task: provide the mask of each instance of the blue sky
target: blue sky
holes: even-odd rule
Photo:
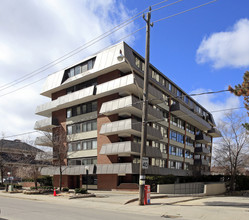
[[[214,91],[226,89],[228,85],[234,85],[241,82],[243,74],[249,67],[249,17],[248,13],[249,5],[249,0],[219,0],[211,4],[157,23],[151,29],[151,53],[150,60],[153,65],[188,93],[207,91]],[[107,31],[116,25],[148,7],[162,1],[159,0],[104,0],[45,0],[41,1],[35,0],[12,1],[2,0],[0,11],[0,86],[9,83],[50,62]],[[125,28],[65,61],[18,84],[4,90],[0,87],[0,98],[1,106],[0,131],[6,137],[32,131],[35,121],[42,119],[34,114],[36,106],[50,100],[39,96],[44,80],[39,80],[50,74],[84,58],[112,44],[118,40],[144,26],[145,22],[140,18]],[[243,106],[242,100],[228,93],[195,97],[199,102],[210,111]],[[152,21],[160,19],[208,2],[208,0],[183,0],[171,6],[152,12]],[[124,40],[139,53],[144,56],[145,42],[145,29]],[[23,139],[33,139],[37,134],[13,137]],[[177,1],[170,0],[152,8],[152,10]],[[223,118],[224,112],[214,114],[217,121]],[[12,91],[27,85],[31,85],[12,93]],[[39,79],[38,83],[30,84]]]

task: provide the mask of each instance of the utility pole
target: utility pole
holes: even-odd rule
[[[147,14],[147,18],[146,20],[144,15],[143,18],[145,20],[146,24],[146,43],[145,60],[144,79],[143,98],[142,119],[142,126],[141,143],[140,156],[139,183],[139,205],[144,205],[144,196],[145,176],[145,170],[143,166],[143,158],[144,158],[146,154],[147,134],[147,126],[148,112],[147,114],[148,108],[148,84],[149,68],[149,64],[150,44],[150,28],[153,24],[150,23],[151,15],[151,7],[149,7],[149,11]]]

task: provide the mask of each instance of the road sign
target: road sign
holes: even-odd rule
[[[147,157],[143,157],[142,160],[142,169],[148,169],[149,165],[149,158]]]

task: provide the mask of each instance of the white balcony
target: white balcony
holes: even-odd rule
[[[139,174],[139,164],[127,163],[115,163],[111,164],[97,164],[97,174]],[[149,168],[145,170],[145,174],[154,175],[169,175],[184,176],[188,176],[192,175],[192,171],[188,170],[173,169],[160,167],[154,166],[149,166]]]
[[[52,130],[52,128],[56,127],[58,125],[58,121],[49,117],[50,118],[41,119],[43,120],[36,121],[34,128],[36,130],[48,132],[51,132]]]
[[[125,156],[136,155],[140,155],[141,144],[129,141],[125,141],[127,142],[120,142],[108,144],[105,144],[102,146],[99,154],[106,155],[114,155]],[[159,148],[152,147],[150,146],[146,146],[146,148],[145,152],[147,157],[162,158],[162,154]]]
[[[130,74],[125,76],[112,80],[102,84],[97,85],[96,87],[92,86],[66,95],[62,96],[57,99],[39,106],[38,106],[36,110],[36,114],[44,116],[49,117],[53,111],[55,111],[86,102],[99,98],[116,93],[123,93],[136,94],[142,96],[143,81],[140,77]],[[149,86],[149,99],[153,101],[150,102],[156,103],[161,102],[160,99],[162,99],[162,93],[158,90],[151,86]]]
[[[124,119],[126,120],[121,120],[109,123],[103,124],[101,128],[99,133],[107,136],[116,134],[121,137],[126,137],[131,135],[135,135],[141,137],[141,133],[142,123],[137,121],[134,119]],[[163,138],[161,132],[158,130],[149,126],[147,126],[147,138],[151,140],[160,140]]]
[[[52,147],[53,147],[53,144],[51,140],[46,136],[39,136],[41,137],[37,137],[35,141],[35,145],[41,146]]]
[[[51,114],[54,110],[55,111],[69,107],[75,105],[90,101],[93,97],[94,90],[94,86],[93,86],[86,88],[73,93],[68,94],[60,97],[57,99],[39,106],[38,106],[36,110],[36,114],[41,115],[47,117],[51,116]]]
[[[115,114],[126,114],[126,113],[134,115],[140,117],[142,116],[142,107],[143,103],[142,100],[140,100],[133,96],[127,96],[125,97],[107,102],[103,103],[100,110],[100,114],[108,115]],[[159,119],[163,119],[163,117],[162,112],[159,111],[155,109],[150,106],[148,106],[148,119],[151,120]]]
[[[174,104],[170,107],[170,109],[173,114],[198,128],[198,129],[206,131],[207,130],[211,129],[211,125],[206,121],[200,117],[184,106],[178,102]]]

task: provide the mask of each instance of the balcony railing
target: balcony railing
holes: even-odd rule
[[[203,133],[201,133],[197,135],[196,136],[195,140],[200,143],[206,144],[210,144],[211,142],[211,137],[210,137]]]
[[[211,129],[211,125],[206,121],[202,118],[197,115],[187,108],[178,102],[174,104],[170,107],[171,112],[178,117],[193,125],[199,129],[202,130],[207,130]]]
[[[124,141],[126,142],[120,142],[108,144],[103,144],[99,154],[108,155],[140,155],[141,144],[129,141]],[[162,157],[162,154],[159,148],[152,147],[150,146],[146,146],[146,155],[147,157],[160,158]]]
[[[121,98],[103,103],[100,110],[100,114],[109,115],[119,113],[131,113],[131,114],[136,116],[141,117],[142,113],[142,107],[143,103],[142,100],[140,100],[133,96],[128,96]],[[149,120],[158,119],[163,119],[163,117],[162,112],[155,109],[150,106],[148,106],[148,118]]]
[[[114,122],[103,124],[101,128],[99,133],[107,136],[117,134],[118,136],[125,137],[132,135],[135,135],[141,137],[141,131],[142,123],[134,119],[127,119],[123,120],[115,121]],[[151,140],[159,140],[163,138],[161,132],[158,130],[152,127],[148,126],[147,129],[147,138]]]

